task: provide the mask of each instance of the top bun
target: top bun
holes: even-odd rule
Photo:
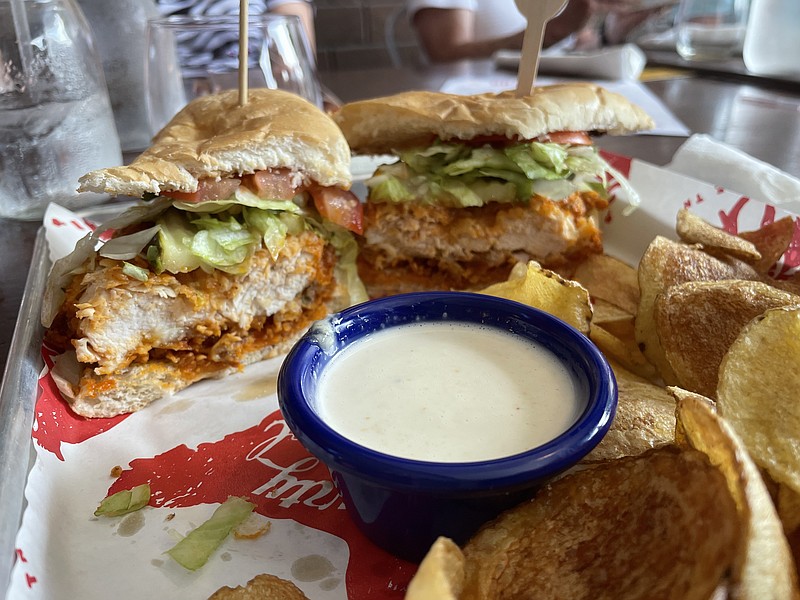
[[[620,95],[593,84],[573,83],[533,88],[531,95],[519,98],[512,92],[463,96],[438,92],[416,91],[346,104],[333,116],[355,153],[385,153],[430,143],[431,134],[443,139],[468,139],[485,135],[500,135],[510,138],[533,139],[547,133],[563,131],[596,131],[614,134],[624,134],[652,128],[655,124],[643,110]]]
[[[163,191],[195,192],[198,187],[198,180],[248,174],[271,168],[287,168],[323,186],[335,185],[348,188],[351,181],[349,168],[350,154],[345,138],[330,117],[305,99],[284,91],[264,89],[250,89],[245,107],[238,106],[238,90],[200,97],[188,103],[155,137],[152,146],[127,166],[109,168],[90,172],[80,179],[80,190],[139,197],[148,192],[157,194]]]

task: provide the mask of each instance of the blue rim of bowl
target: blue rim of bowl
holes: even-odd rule
[[[569,429],[551,441],[527,451],[503,458],[461,463],[425,461],[401,458],[370,449],[349,440],[324,423],[307,400],[302,388],[304,375],[322,353],[314,327],[293,346],[283,363],[278,378],[279,405],[287,424],[301,444],[332,470],[351,474],[389,488],[439,490],[446,493],[522,487],[534,479],[544,479],[563,471],[576,463],[593,449],[609,429],[617,407],[617,386],[613,371],[599,349],[580,331],[549,313],[515,301],[471,292],[418,292],[387,297],[362,303],[330,316],[320,323],[330,323],[338,334],[350,324],[364,324],[369,317],[378,318],[382,314],[422,307],[433,308],[437,306],[460,307],[475,305],[490,311],[497,311],[510,319],[520,319],[549,337],[557,331],[561,349],[580,360],[591,393],[584,412]],[[454,317],[453,322],[479,322]],[[387,326],[401,325],[409,321],[400,320]],[[355,331],[354,338],[366,333]]]

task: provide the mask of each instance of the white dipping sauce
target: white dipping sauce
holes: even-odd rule
[[[341,435],[365,447],[398,457],[437,462],[462,462],[486,460],[509,456],[537,447],[555,438],[574,424],[585,407],[585,400],[579,399],[573,378],[563,363],[547,348],[494,328],[460,323],[426,322],[392,327],[370,335],[349,347],[333,358],[320,377],[316,409],[321,419]]]

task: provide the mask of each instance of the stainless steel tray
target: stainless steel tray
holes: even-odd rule
[[[38,230],[18,316],[0,389],[0,513],[3,517],[0,521],[0,593],[6,597],[15,558],[15,543],[25,505],[25,489],[28,475],[36,456],[31,436],[36,402],[39,389],[38,382],[44,363],[41,354],[43,331],[40,320],[43,293],[51,264],[45,229],[43,225]],[[118,214],[132,205],[134,200],[122,197],[116,201],[75,212],[78,216],[100,223]]]
[[[37,232],[32,259],[10,348],[0,392],[0,509],[4,517],[0,520],[0,589],[5,597],[15,559],[14,545],[25,505],[24,492],[28,474],[35,456],[32,443],[31,432],[38,389],[38,378],[44,364],[41,355],[42,329],[39,316],[41,310],[42,294],[50,266],[44,227]]]

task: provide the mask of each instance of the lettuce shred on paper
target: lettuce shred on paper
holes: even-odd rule
[[[128,490],[123,490],[103,499],[94,513],[95,516],[100,516],[115,517],[134,512],[146,506],[149,502],[151,494],[151,489],[149,484],[143,484]]]
[[[192,571],[196,570],[205,565],[211,555],[229,534],[250,515],[255,507],[254,504],[242,498],[232,496],[219,506],[208,520],[193,530],[177,544],[167,552],[173,559],[185,568]]]

